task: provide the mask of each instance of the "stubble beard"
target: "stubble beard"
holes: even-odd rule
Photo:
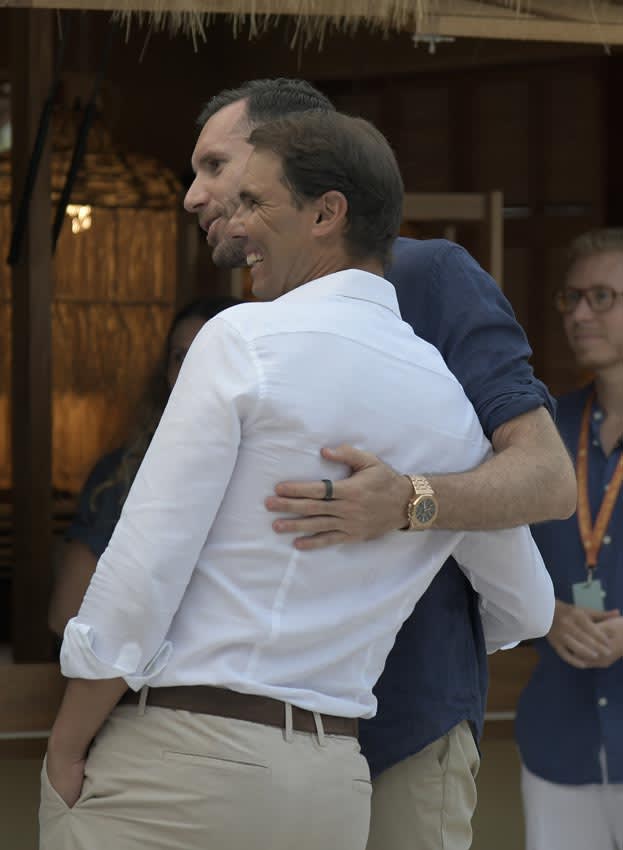
[[[246,257],[244,247],[239,239],[222,239],[214,248],[212,254],[212,260],[217,267],[224,269],[232,269],[246,266]]]

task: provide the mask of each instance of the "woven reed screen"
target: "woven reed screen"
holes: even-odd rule
[[[61,491],[77,492],[90,467],[101,453],[120,444],[136,410],[147,377],[160,354],[175,302],[177,261],[176,256],[178,189],[172,180],[168,197],[158,196],[158,208],[99,207],[92,201],[92,228],[74,235],[68,220],[61,233],[54,262],[54,294],[52,308],[53,359],[53,487]],[[10,415],[11,343],[10,268],[5,264],[11,232],[7,166],[0,168],[0,489],[11,487],[10,441]],[[71,200],[77,203],[87,203],[88,196]],[[109,184],[108,203],[115,200]]]

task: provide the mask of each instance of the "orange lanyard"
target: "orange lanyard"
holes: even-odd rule
[[[623,482],[623,453],[620,458],[612,478],[605,488],[605,494],[594,525],[592,523],[589,496],[588,469],[588,452],[592,402],[595,394],[591,393],[586,402],[583,414],[579,439],[576,469],[578,488],[578,498],[577,515],[581,537],[586,557],[586,567],[591,581],[592,572],[597,565],[598,554]]]

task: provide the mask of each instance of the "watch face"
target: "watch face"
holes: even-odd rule
[[[414,507],[414,514],[418,523],[423,524],[429,523],[435,518],[437,511],[436,501],[430,497],[421,497]]]

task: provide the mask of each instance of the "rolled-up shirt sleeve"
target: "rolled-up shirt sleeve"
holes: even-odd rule
[[[524,526],[501,531],[465,533],[453,555],[480,597],[479,602],[487,653],[515,645],[520,641],[543,636],[550,630],[553,618],[555,601],[552,581],[528,527]]]
[[[163,670],[172,651],[166,635],[187,587],[231,477],[237,457],[243,424],[252,414],[261,391],[257,362],[252,349],[221,315],[208,323],[196,338],[187,355],[163,416],[134,482],[109,545],[98,562],[97,568],[78,614],[67,624],[61,654],[61,668],[65,677],[92,679],[122,678],[136,691]]]
[[[544,406],[555,416],[555,403],[544,384],[536,378],[529,362],[532,352],[525,334],[515,317],[512,307],[492,277],[461,247],[453,243],[436,241],[418,243],[399,239],[395,251],[394,263],[388,277],[396,284],[403,318],[411,323],[416,333],[436,347],[460,383],[475,409],[484,431],[489,439],[500,425],[528,411]]]

